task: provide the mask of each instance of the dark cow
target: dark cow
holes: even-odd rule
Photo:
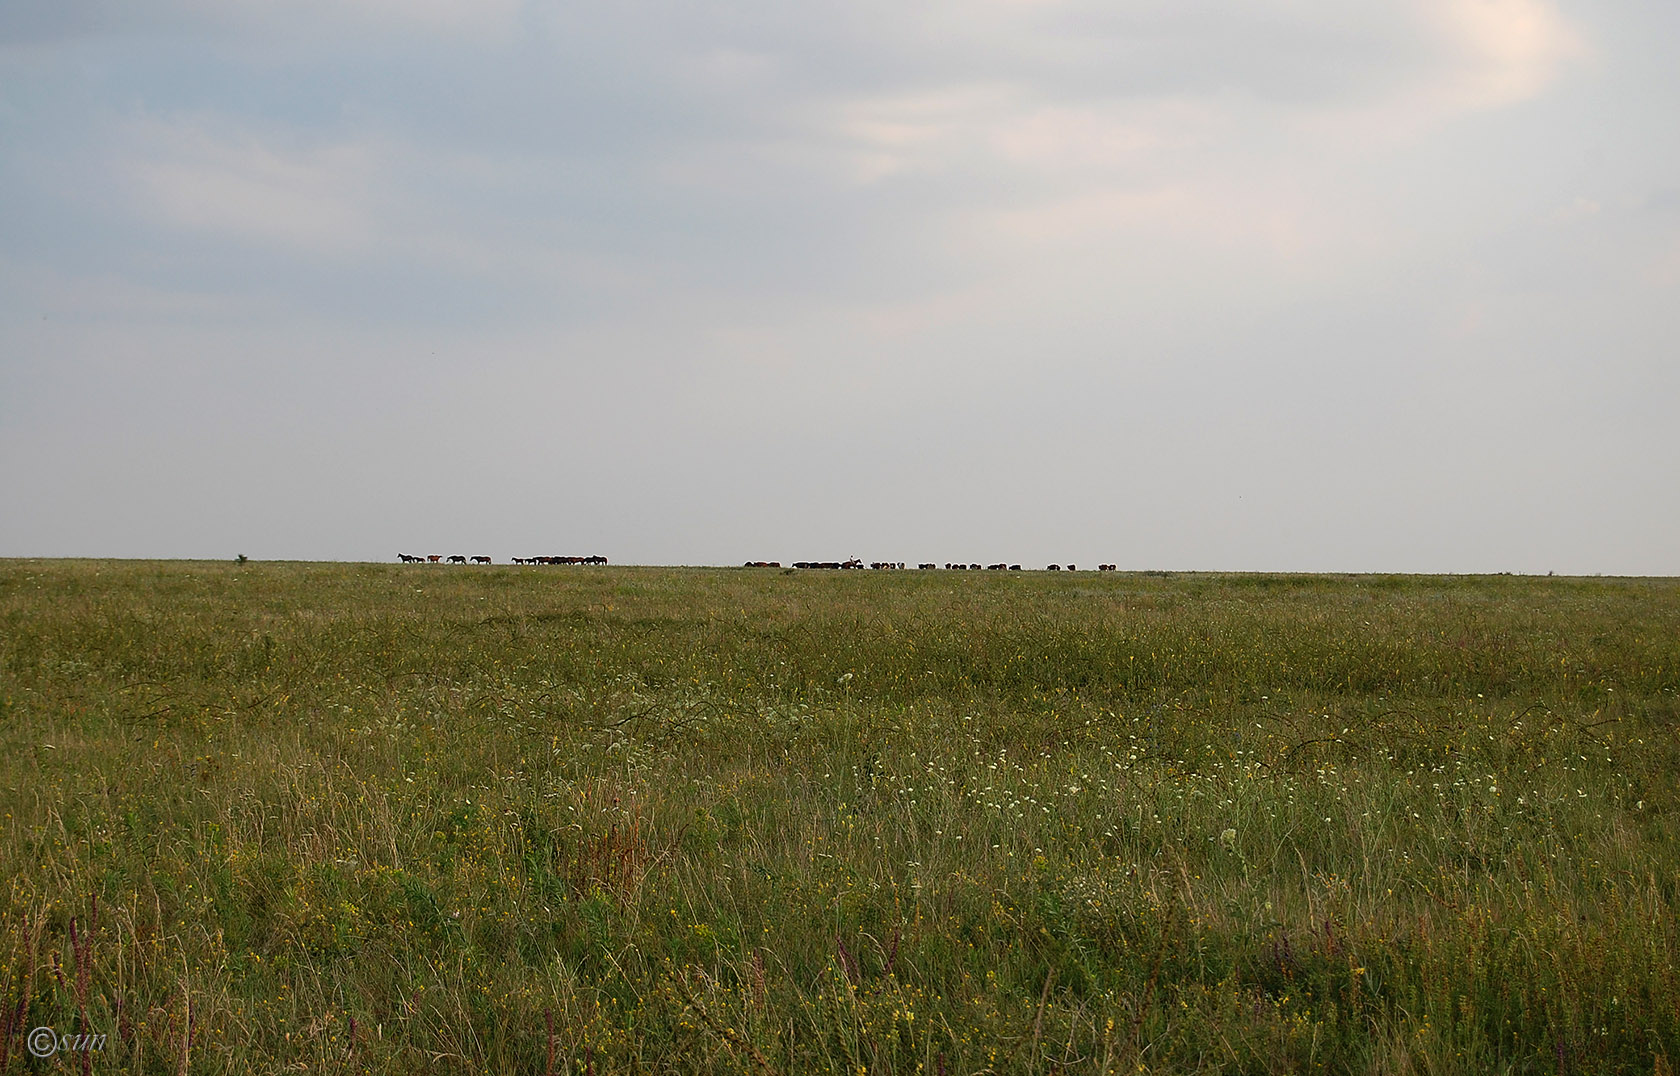
[[[937,565],[933,563],[918,563],[918,570],[937,570]]]
[[[1051,564],[1047,566],[1047,570],[1052,571],[1060,571],[1061,569],[1060,564]]]

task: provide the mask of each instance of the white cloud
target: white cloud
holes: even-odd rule
[[[353,20],[388,28],[406,25],[450,33],[469,32],[501,33],[510,28],[523,5],[522,0],[300,0],[187,0],[186,7],[219,18],[247,18],[269,23],[323,20]]]
[[[1546,0],[1439,0],[1428,11],[1428,20],[1453,49],[1457,63],[1433,89],[1444,106],[1472,109],[1497,108],[1535,98],[1571,64],[1589,53],[1581,34]]]
[[[130,125],[125,138],[132,154],[125,167],[142,207],[150,216],[174,226],[230,238],[320,254],[340,255],[365,247],[374,232],[369,197],[375,162],[371,149],[357,144],[313,144],[262,137],[244,130],[220,130],[206,124],[145,119]]]

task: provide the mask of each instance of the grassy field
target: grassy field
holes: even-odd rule
[[[1680,583],[1667,580],[869,572],[3,561],[0,577],[0,1071],[613,1073],[1668,1072],[1680,1061]],[[35,1025],[108,1035],[103,1051],[32,1060],[22,1041]]]

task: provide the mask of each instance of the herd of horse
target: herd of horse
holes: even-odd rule
[[[790,563],[793,569],[852,570],[906,570],[907,562],[871,562],[866,565],[861,559],[854,558],[844,561],[800,561]],[[520,565],[608,565],[607,557],[595,556],[556,556],[512,557],[512,563]],[[416,556],[399,552],[400,563],[493,564],[490,556],[438,555]],[[943,565],[944,570],[961,571],[1022,571],[1022,565],[1002,562],[984,565],[977,563],[948,562]],[[780,561],[747,561],[744,568],[782,568]],[[1066,565],[1049,564],[1045,571],[1077,571],[1077,565],[1070,563]],[[929,562],[916,564],[916,570],[939,570],[939,564]],[[1099,564],[1097,571],[1118,571],[1116,564]]]

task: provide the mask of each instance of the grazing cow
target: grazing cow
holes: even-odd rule
[[[1052,571],[1060,571],[1061,569],[1059,564],[1051,564],[1047,566],[1047,570]]]
[[[451,564],[463,564],[467,563],[467,558],[463,555],[452,555],[447,558],[447,562]]]
[[[431,563],[439,563],[442,559],[441,555],[427,555],[426,560]]]
[[[1013,571],[1021,571],[1023,567],[1019,564],[1011,564],[1008,570]]]
[[[1071,571],[1076,571],[1077,569],[1075,564],[1070,563],[1067,566],[1066,570]]]
[[[492,558],[488,556],[473,556],[471,559],[474,564],[485,564],[487,565],[492,563]]]
[[[933,563],[918,563],[918,570],[932,570],[937,568],[937,565]]]

